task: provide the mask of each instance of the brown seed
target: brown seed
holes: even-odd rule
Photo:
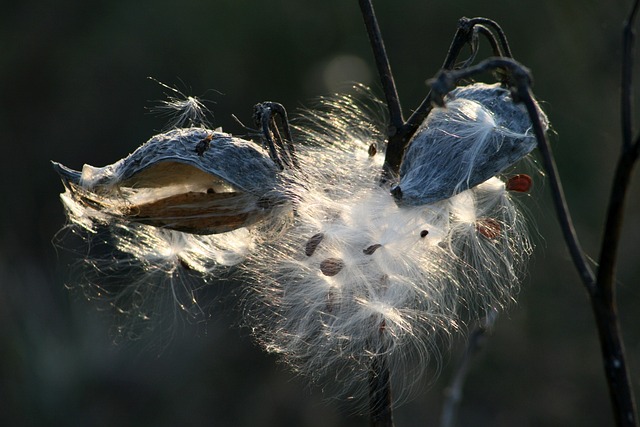
[[[371,157],[375,156],[377,152],[377,148],[376,148],[375,144],[371,144],[368,149],[368,153],[369,157]]]
[[[226,232],[261,221],[267,213],[253,208],[254,198],[244,193],[236,192],[213,193],[188,191],[190,192],[176,194],[137,204],[128,205],[122,212],[123,217],[128,220],[157,227],[162,227],[189,233],[205,235]]]
[[[334,276],[338,274],[342,269],[344,267],[344,263],[341,259],[337,258],[328,258],[321,262],[320,267],[321,272],[326,276]]]
[[[523,174],[518,174],[508,179],[506,186],[507,191],[520,192],[525,193],[531,190],[532,184],[532,179],[529,175]]]
[[[363,250],[363,253],[367,255],[372,255],[376,250],[382,246],[381,244],[374,244],[368,247]]]
[[[198,156],[203,156],[204,153],[209,147],[213,137],[213,134],[209,134],[208,136],[198,142],[194,151],[196,152]]]
[[[476,230],[481,234],[487,238],[492,240],[498,238],[501,232],[501,227],[498,221],[494,219],[489,218],[485,218],[480,220],[476,222]]]
[[[318,245],[320,244],[324,237],[324,233],[318,233],[314,235],[313,235],[307,242],[305,246],[305,254],[309,257],[313,255]]]
[[[379,333],[381,334],[385,332],[386,328],[386,321],[387,320],[383,319],[379,326]]]
[[[420,237],[423,238],[425,238],[429,233],[429,231],[427,230],[422,230],[420,233]]]

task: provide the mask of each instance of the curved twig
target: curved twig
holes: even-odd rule
[[[618,426],[637,427],[637,415],[634,396],[627,369],[623,343],[617,317],[617,305],[614,292],[615,274],[614,270],[622,222],[624,202],[633,167],[640,151],[640,136],[634,145],[624,144],[615,174],[603,240],[599,268],[596,276],[589,266],[580,245],[574,229],[550,146],[539,117],[539,112],[530,89],[531,79],[528,70],[513,60],[502,58],[492,58],[466,70],[442,71],[432,83],[432,98],[439,103],[443,103],[445,94],[452,90],[458,80],[496,68],[506,69],[512,77],[512,91],[514,100],[524,103],[532,122],[532,128],[536,136],[550,183],[555,207],[566,242],[576,267],[591,299],[592,307],[597,325],[605,371],[615,418]],[[628,21],[633,21],[640,0],[636,0]],[[626,59],[624,68],[630,71],[630,60]],[[630,89],[630,83],[622,85],[625,89]],[[628,123],[622,125],[630,127]]]
[[[390,120],[388,147],[385,159],[385,173],[390,177],[397,175],[405,148],[413,134],[432,109],[432,104],[443,105],[445,95],[456,86],[457,82],[486,71],[504,70],[512,77],[509,81],[514,101],[523,103],[531,119],[533,131],[536,137],[551,187],[552,197],[564,239],[580,277],[590,296],[598,329],[605,369],[617,425],[629,427],[636,426],[636,409],[625,361],[623,345],[617,319],[615,293],[615,266],[623,216],[624,202],[634,165],[640,154],[640,135],[633,143],[632,102],[631,98],[633,27],[640,0],[635,1],[626,22],[623,41],[622,90],[621,103],[622,109],[623,147],[616,169],[600,255],[600,262],[596,277],[578,240],[549,142],[541,122],[538,108],[531,91],[531,77],[529,71],[511,58],[512,54],[505,35],[498,24],[486,18],[463,18],[460,22],[444,63],[443,69],[431,83],[431,91],[405,123],[403,120],[399,100],[382,40],[370,0],[359,0],[373,49],[388,104]],[[506,56],[486,60],[475,66],[457,70],[452,70],[463,47],[470,43],[474,57],[474,42],[478,33],[488,37],[494,51]],[[383,369],[373,372],[383,378],[385,373]],[[388,425],[392,424],[389,410]]]
[[[636,0],[626,20],[623,32],[623,45],[621,89],[622,147],[617,164],[612,185],[600,253],[597,275],[597,284],[591,296],[592,306],[598,327],[604,366],[609,386],[609,390],[618,426],[637,426],[637,411],[633,391],[629,385],[629,375],[625,361],[624,350],[617,314],[617,305],[615,289],[615,270],[624,214],[624,208],[632,173],[640,152],[640,136],[632,143],[633,124],[632,109],[632,75],[634,27],[640,0]]]
[[[432,95],[433,101],[439,105],[444,105],[444,96],[455,87],[458,81],[490,70],[501,69],[507,70],[518,86],[515,90],[514,97],[525,104],[532,121],[533,130],[538,142],[538,146],[543,158],[543,164],[548,175],[554,203],[565,241],[568,247],[574,263],[583,281],[588,288],[593,288],[595,284],[595,276],[580,245],[566,201],[563,189],[549,142],[539,117],[539,113],[530,90],[531,77],[529,71],[523,66],[512,59],[506,58],[490,58],[475,66],[463,70],[443,71],[437,75],[435,79],[431,81],[432,93],[436,91],[437,97]]]
[[[394,79],[380,30],[377,21],[371,0],[359,0],[359,3],[371,45],[374,52],[374,57],[383,88],[389,112],[390,125],[399,129],[404,123],[401,107]]]
[[[269,151],[269,155],[273,161],[281,170],[286,167],[297,167],[298,165],[288,120],[286,109],[279,103],[266,101],[258,104],[254,106],[254,120],[261,130],[263,140]]]
[[[456,368],[452,381],[445,391],[445,396],[440,423],[440,427],[453,427],[455,424],[456,417],[463,393],[463,388],[465,381],[473,360],[484,346],[487,336],[495,322],[498,316],[498,312],[494,309],[489,312],[483,322],[477,325],[470,335],[467,341],[467,345],[463,355]]]
[[[470,43],[477,27],[477,32],[485,36],[489,42],[495,55],[509,58],[512,56],[510,47],[503,30],[495,21],[485,18],[478,17],[474,18],[468,18],[464,17],[459,20],[457,29],[445,59],[441,68],[444,70],[453,70],[464,46]],[[407,120],[403,129],[409,136],[407,142],[430,112],[433,106],[432,95],[430,91],[427,95]]]
[[[623,149],[627,149],[631,147],[632,141],[633,126],[632,97],[632,66],[633,58],[634,30],[633,28],[640,3],[636,0],[625,22],[623,33],[622,73],[621,80],[621,111],[623,142]]]
[[[477,17],[469,19],[469,24],[473,26],[477,25],[481,25],[493,29],[497,33],[497,37],[500,42],[504,56],[509,58],[513,57],[507,38],[503,30],[500,25],[496,22],[490,19],[481,17]]]

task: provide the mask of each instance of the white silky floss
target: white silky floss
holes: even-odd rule
[[[162,329],[171,330],[170,324],[180,320],[199,321],[207,317],[197,297],[197,290],[243,260],[262,239],[267,239],[292,215],[282,195],[276,192],[277,168],[258,144],[198,126],[176,129],[156,135],[125,158],[102,168],[85,165],[80,173],[54,162],[54,169],[60,174],[66,191],[60,195],[70,224],[65,228],[82,239],[87,252],[78,254],[85,259],[75,266],[79,276],[69,287],[82,289],[84,296],[120,314],[122,318],[116,318],[116,336],[136,337],[163,325]]]
[[[296,371],[319,382],[324,390],[366,405],[373,359],[383,356],[390,372],[395,403],[405,400],[415,383],[423,378],[429,358],[437,361],[447,338],[467,323],[514,302],[524,262],[532,250],[523,221],[503,180],[492,176],[505,170],[536,147],[526,112],[511,101],[508,91],[497,86],[478,84],[454,90],[445,109],[433,110],[410,144],[402,164],[399,188],[392,197],[388,187],[378,185],[384,152],[372,155],[369,146],[384,147],[384,132],[371,129],[372,119],[347,96],[325,103],[326,110],[311,115],[312,126],[304,129],[305,138],[315,144],[298,148],[300,169],[290,171],[288,191],[295,202],[296,223],[279,238],[253,252],[243,268],[255,278],[248,297],[250,324],[257,338],[267,350],[278,354]],[[509,186],[510,190],[527,191],[531,181],[519,174]]]
[[[108,245],[101,258],[89,254],[85,262],[92,272],[83,276],[94,299],[106,299],[111,306],[145,326],[163,313],[156,301],[174,306],[174,312],[195,316],[202,312],[196,296],[198,286],[213,283],[223,271],[244,282],[243,320],[266,350],[280,355],[294,370],[320,383],[328,394],[344,397],[365,405],[373,360],[382,356],[389,370],[396,404],[405,399],[433,360],[435,368],[449,336],[465,328],[465,324],[507,306],[515,300],[524,264],[532,248],[521,216],[512,199],[512,191],[527,191],[532,181],[523,174],[504,181],[497,177],[536,147],[526,112],[511,101],[508,91],[496,85],[474,84],[452,91],[445,109],[434,109],[408,145],[395,189],[379,184],[386,138],[379,112],[385,107],[376,100],[370,108],[348,96],[324,99],[320,109],[305,112],[297,129],[297,167],[281,171],[259,145],[200,127],[176,129],[156,136],[125,159],[104,168],[85,167],[82,173],[54,164],[67,190],[61,195],[72,231],[81,233],[87,245]]]
[[[490,85],[479,83],[457,88],[448,94],[445,108],[435,108],[416,132],[407,149],[400,169],[400,182],[394,190],[400,203],[412,205],[423,205],[443,199],[475,186],[502,172],[534,150],[537,143],[531,128],[531,123],[523,105],[513,103],[509,91],[496,84]],[[540,110],[544,127],[547,127],[546,118]]]

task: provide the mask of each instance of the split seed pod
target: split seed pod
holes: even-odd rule
[[[278,169],[267,153],[254,143],[237,138],[225,133],[201,128],[173,129],[155,136],[127,157],[113,164],[101,168],[85,165],[81,172],[72,170],[58,163],[53,164],[74,202],[108,216],[159,227],[196,234],[216,234],[251,225],[263,220],[285,201],[282,195],[276,191]]]
[[[488,85],[481,82],[452,90],[446,98],[446,107],[434,109],[412,138],[403,159],[400,171],[400,182],[392,191],[397,203],[415,206],[423,205],[443,200],[477,185],[500,173],[530,153],[536,146],[536,140],[532,131],[529,117],[523,106],[513,102],[509,91],[498,84]],[[540,114],[547,128],[545,115],[540,110]]]

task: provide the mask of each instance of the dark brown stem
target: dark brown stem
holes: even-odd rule
[[[632,100],[632,72],[634,33],[634,24],[640,1],[635,1],[631,11],[625,22],[623,33],[622,73],[621,80],[621,111],[623,144],[623,149],[627,149],[631,146],[633,129]]]
[[[637,427],[637,420],[635,400],[627,368],[624,346],[619,325],[615,300],[607,301],[608,297],[596,296],[591,298],[592,307],[598,331],[604,368],[615,419],[617,427]]]
[[[565,197],[563,188],[555,162],[551,147],[545,132],[537,119],[538,123],[534,123],[533,128],[535,134],[538,141],[538,148],[542,156],[544,168],[547,174],[551,189],[552,197],[563,235],[574,264],[579,274],[582,281],[589,292],[592,292],[595,287],[595,275],[588,263],[587,259],[579,241],[577,235]],[[530,117],[538,117],[538,111],[528,86],[523,101],[528,111]]]
[[[398,175],[405,149],[413,135],[432,109],[431,97],[429,93],[405,123],[394,79],[380,30],[371,0],[359,0],[359,4],[369,38],[387,104],[389,115],[388,140],[383,170],[382,182],[394,180]],[[511,57],[511,51],[504,32],[496,22],[486,18],[462,18],[459,22],[457,30],[443,65],[443,69],[453,69],[463,47],[469,43],[474,50],[473,40],[479,33],[486,37],[489,41],[495,53]]]
[[[374,53],[374,57],[383,88],[390,116],[390,126],[398,128],[402,126],[404,122],[400,103],[394,79],[380,30],[371,0],[359,0],[360,9],[363,17],[371,45]]]
[[[281,104],[273,102],[263,102],[254,106],[254,120],[261,130],[263,140],[269,151],[269,154],[274,163],[282,170],[285,166],[290,167],[296,167],[298,166],[287,114],[286,110]]]
[[[506,58],[490,58],[473,67],[460,70],[448,71],[442,71],[432,82],[432,91],[438,92],[436,97],[432,96],[437,103],[443,103],[444,95],[453,89],[458,81],[490,70],[501,69],[507,70],[518,86],[513,93],[524,103],[532,122],[533,130],[538,142],[538,147],[543,159],[543,163],[549,179],[554,205],[557,213],[564,238],[576,267],[583,281],[588,288],[593,288],[595,284],[595,276],[588,263],[577,236],[566,200],[550,145],[540,119],[538,110],[530,90],[531,77],[527,69],[512,59]]]
[[[622,223],[624,202],[634,162],[638,158],[629,155],[628,150],[623,150],[617,167],[612,190],[597,276],[594,283],[589,267],[574,260],[590,297],[598,332],[605,371],[616,424],[620,427],[637,427],[635,400],[628,372],[617,314],[617,304],[615,296],[615,264]],[[559,178],[549,178],[553,186],[561,190]],[[532,97],[528,96],[524,103],[531,114]],[[573,246],[569,245],[572,252],[581,250],[576,239]]]
[[[470,19],[464,17],[459,20],[458,27],[450,46],[442,66],[442,70],[452,70],[455,66],[457,61],[464,46],[471,43],[472,37],[476,27],[478,27],[478,32],[487,38],[494,52],[498,56],[511,57],[511,51],[505,35],[500,26],[494,21],[484,18],[475,17]],[[403,128],[405,134],[405,138],[407,143],[433,108],[433,101],[431,92],[430,91],[421,103],[407,120]],[[492,29],[498,34],[496,36],[490,29]],[[398,161],[398,170],[400,164],[401,158]]]
[[[605,227],[600,253],[599,266],[597,274],[597,290],[595,293],[599,298],[603,298],[608,305],[614,299],[614,289],[615,267],[624,213],[624,207],[632,174],[637,158],[637,149],[635,155],[633,148],[623,150],[618,160],[611,191]]]
[[[433,81],[432,87],[433,97],[436,102],[443,103],[444,95],[453,88],[458,80],[489,70],[499,68],[507,70],[512,78],[514,100],[522,102],[527,109],[548,176],[552,191],[553,200],[564,236],[575,265],[590,297],[601,345],[601,349],[616,425],[620,427],[637,427],[637,414],[634,396],[627,370],[623,344],[617,316],[617,305],[615,295],[615,267],[623,217],[624,204],[634,165],[640,153],[640,136],[633,144],[624,142],[622,152],[618,162],[613,184],[601,250],[600,261],[597,276],[591,270],[577,238],[566,202],[549,143],[540,120],[539,112],[530,89],[530,76],[526,69],[514,61],[501,58],[495,58],[484,61],[476,66],[463,70],[443,72]],[[623,75],[630,75],[630,59],[625,59]],[[640,0],[636,0],[629,21],[634,17]],[[623,83],[624,90],[630,90],[631,83]],[[623,121],[623,127],[631,128],[631,124]],[[625,51],[631,53],[631,47]],[[623,107],[625,102],[623,93]]]
[[[615,266],[622,222],[624,202],[634,162],[637,158],[629,155],[629,150],[624,150],[619,160],[613,184],[602,246],[598,272],[594,283],[592,274],[586,265],[575,259],[574,251],[582,251],[575,239],[574,246],[568,245],[584,284],[590,296],[600,342],[603,361],[616,424],[620,427],[637,427],[635,400],[626,365],[624,348],[617,316],[617,304],[615,296]],[[559,178],[550,179],[553,186],[561,190]],[[524,101],[530,111],[529,105],[532,101]],[[566,202],[562,201],[564,205],[561,210],[566,209]],[[546,156],[551,156],[550,151]],[[572,228],[570,233],[575,233]],[[584,259],[582,254],[579,258]]]
[[[613,186],[603,241],[599,268],[595,283],[582,267],[576,264],[581,275],[584,285],[589,293],[600,340],[602,356],[616,425],[620,427],[637,427],[636,405],[630,379],[628,374],[624,348],[617,316],[617,305],[615,297],[615,273],[614,269],[622,222],[624,200],[629,182],[634,160],[624,149],[619,161]],[[534,102],[528,96],[525,104],[530,111],[529,104]],[[560,178],[555,178],[558,186]],[[569,250],[581,250],[579,247],[575,248]]]
[[[615,282],[617,256],[624,215],[624,208],[632,173],[640,151],[640,137],[633,143],[632,138],[633,129],[632,106],[632,73],[634,32],[633,28],[640,1],[636,0],[626,21],[623,32],[623,45],[621,89],[622,147],[614,176],[600,252],[599,265],[597,273],[597,284],[592,295],[592,306],[598,329],[605,372],[609,387],[610,397],[612,401],[617,425],[628,427],[637,426],[637,411],[633,392],[629,385],[630,381],[624,354],[624,345],[622,341],[617,313],[617,304]]]
[[[359,0],[361,10],[369,38],[387,104],[389,115],[388,137],[383,174],[381,181],[385,182],[394,179],[398,173],[406,145],[413,133],[407,131],[395,83],[389,61],[371,0]]]
[[[393,427],[392,408],[392,400],[390,380],[390,375],[386,360],[386,355],[382,354],[373,357],[369,380],[370,410],[370,423],[371,427]]]
[[[506,36],[504,32],[498,23],[490,19],[481,17],[476,17],[468,20],[470,26],[474,26],[481,25],[486,28],[489,28],[495,31],[496,35],[492,34],[493,38],[497,36],[501,46],[502,56],[512,58],[512,53]]]

